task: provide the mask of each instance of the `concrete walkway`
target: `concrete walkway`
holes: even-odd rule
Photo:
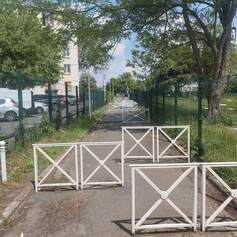
[[[91,187],[81,191],[59,189],[48,191],[32,192],[19,209],[11,219],[11,225],[0,231],[0,236],[7,237],[14,237],[18,236],[22,233],[27,237],[77,237],[122,237],[131,236],[131,180],[129,163],[125,163],[125,187]],[[121,124],[119,121],[119,114],[108,114],[101,123],[98,124],[92,132],[85,137],[85,141],[121,141]],[[191,176],[184,179],[180,186],[176,188],[170,197],[173,202],[179,206],[188,216],[192,216],[193,180]],[[145,182],[141,179],[137,179],[138,189],[136,194],[138,195],[137,206],[137,218],[142,216],[159,198],[156,192]],[[165,236],[178,237],[191,236],[237,236],[237,232],[211,232],[203,233],[199,231],[195,232],[187,231],[182,232],[180,231],[161,231],[158,233],[149,233],[138,234],[138,236],[144,236],[154,237]],[[159,208],[159,211],[155,211],[148,222],[162,222],[171,223],[171,221],[179,222],[180,216],[167,205],[165,204]],[[172,183],[183,173],[182,169],[172,170],[168,172],[163,170],[158,173],[151,174],[159,186],[164,188],[169,188]],[[119,160],[113,159],[107,165],[117,173],[120,165]],[[217,203],[210,199],[208,201],[209,211],[212,212],[216,209]],[[198,205],[198,215],[200,215],[200,208],[201,199],[199,186]],[[93,159],[88,159],[87,169],[93,168]],[[104,178],[105,171],[101,170],[96,178]],[[148,145],[149,141],[149,136],[144,142]],[[102,155],[107,151],[97,151]],[[224,213],[223,216],[230,214]],[[137,134],[138,138],[141,135]],[[140,154],[141,151],[136,151]]]

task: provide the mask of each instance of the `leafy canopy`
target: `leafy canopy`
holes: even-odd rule
[[[61,71],[60,62],[62,58],[62,53],[66,43],[62,36],[53,31],[50,27],[44,27],[35,13],[33,13],[27,9],[18,9],[2,7],[0,9],[0,76],[0,80],[2,85],[10,87],[16,87],[16,82],[15,77],[18,70],[25,76],[25,87],[30,87],[36,85],[43,85],[48,80],[55,82],[61,77]]]

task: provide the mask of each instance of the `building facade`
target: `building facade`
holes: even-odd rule
[[[67,47],[64,50],[64,57],[61,63],[60,62],[62,69],[62,77],[56,84],[52,85],[52,90],[53,94],[61,95],[65,95],[65,83],[67,83],[68,87],[69,94],[72,95],[76,95],[76,87],[77,85],[79,89],[79,53],[76,38],[72,38],[68,43]],[[46,14],[40,14],[38,18],[42,19],[42,24],[46,26],[50,25],[53,29],[57,30],[57,28],[62,27],[53,20],[50,14],[44,15]],[[34,95],[35,94],[46,94],[48,89],[47,86],[36,86],[33,90]]]

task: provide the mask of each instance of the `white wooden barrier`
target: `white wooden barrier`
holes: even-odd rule
[[[152,159],[153,163],[155,162],[155,149],[154,130],[154,126],[126,126],[122,127],[122,142],[124,147],[123,150],[123,159],[143,159],[145,158]],[[132,151],[138,146],[139,146],[144,150],[147,155],[131,155]],[[125,145],[127,142],[125,136],[126,135],[128,135],[134,142],[134,143],[128,151],[125,151]],[[150,142],[151,148],[151,150],[142,144],[142,142],[146,137],[150,133],[152,137]],[[144,132],[140,138],[138,139],[133,135],[131,130],[135,130],[140,132],[144,131]]]
[[[190,163],[190,126],[188,125],[184,125],[186,126],[157,126],[157,161],[159,164],[159,160],[162,158],[173,158],[171,159],[178,158],[186,158]],[[186,144],[183,144],[187,147],[186,151],[184,150],[182,146],[177,144],[177,142],[186,132]],[[182,130],[178,133],[176,135],[174,139],[171,138],[165,130],[167,129],[171,129],[175,132],[177,132],[178,128]],[[174,151],[173,153],[175,154],[171,155],[166,155],[166,153],[170,150],[173,145],[181,154],[179,154],[177,155]],[[169,144],[165,147],[163,147],[164,146],[164,141],[163,143],[160,137],[160,133],[161,134],[168,140]],[[164,150],[161,150],[162,146]]]
[[[36,193],[42,187],[51,187],[70,186],[74,186],[77,190],[79,189],[78,168],[78,152],[77,143],[53,143],[49,144],[33,144],[34,162],[35,187]],[[40,180],[40,176],[38,168],[38,152],[42,154],[44,158],[48,160],[51,164],[51,168],[46,172]],[[61,172],[62,176],[63,175],[71,182],[45,183],[46,178],[56,169]],[[54,160],[51,156],[46,153],[43,148],[50,148],[59,147],[68,147],[68,149],[58,160]],[[71,177],[60,165],[61,162],[66,159],[73,159],[75,164],[74,169],[74,173],[75,177]],[[73,150],[74,150],[74,154],[72,157],[67,155],[69,155],[69,153]]]
[[[214,163],[201,163],[202,169],[202,231],[204,231],[209,227],[223,227],[228,226],[237,227],[237,221],[215,221],[215,219],[227,206],[232,200],[236,200],[237,196],[237,189],[233,189],[229,187],[229,186],[213,169],[213,168],[224,167],[228,167],[237,168],[237,162],[218,162]],[[206,217],[207,213],[207,189],[206,191],[207,185],[207,172],[209,172],[212,176],[214,178],[227,190],[229,196],[228,197],[208,218]]]
[[[6,145],[5,141],[0,141],[0,152],[1,168],[1,179],[3,183],[7,182],[7,174],[6,159]]]
[[[197,228],[197,171],[198,163],[186,163],[188,164],[180,163],[174,164],[159,164],[131,165],[132,190],[132,234],[135,234],[136,231],[148,229],[149,230],[155,229],[159,229],[182,228],[186,227],[192,228],[195,232]],[[193,215],[191,220],[178,206],[178,204],[175,204],[169,197],[173,190],[182,183],[182,182],[192,171],[194,176],[193,185]],[[139,175],[157,192],[157,200],[141,218],[136,222],[136,205],[140,205],[136,203],[136,176]],[[144,224],[145,221],[151,216],[154,211],[158,209],[162,202],[167,202],[176,212],[180,214],[186,222],[180,223],[175,223],[153,224]],[[162,190],[146,175],[149,170],[154,169],[158,170],[161,169],[172,169],[170,168],[185,169],[181,175],[177,179],[167,190]],[[146,174],[142,171],[147,170]],[[144,195],[144,200],[146,197]],[[169,172],[166,173],[169,175]]]
[[[81,142],[80,145],[80,156],[81,178],[81,189],[84,189],[85,186],[94,185],[116,185],[116,184],[124,186],[124,161],[122,156],[123,152],[123,149],[122,142]],[[112,156],[118,149],[121,149],[120,156],[118,157],[121,163],[121,178],[119,177],[105,164]],[[85,168],[85,164],[88,160],[88,157],[85,157],[84,152],[82,151],[86,150],[94,159],[97,164],[97,167],[90,173],[88,177],[85,178],[84,175]],[[102,167],[116,180],[114,181],[90,181],[91,179]],[[95,147],[97,146],[113,146],[113,148],[107,156],[103,159],[99,158],[97,154],[91,150],[91,147]]]

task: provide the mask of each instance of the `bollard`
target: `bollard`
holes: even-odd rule
[[[1,167],[1,173],[2,181],[4,184],[7,180],[7,176],[6,161],[6,145],[5,141],[0,141],[0,151]]]

